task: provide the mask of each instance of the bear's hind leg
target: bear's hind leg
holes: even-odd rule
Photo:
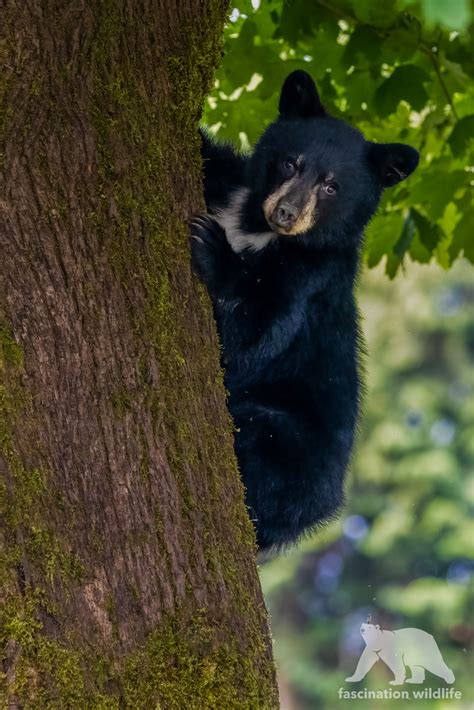
[[[425,669],[421,666],[410,666],[411,674],[412,674],[410,678],[406,679],[406,683],[420,684],[424,682],[425,678]]]
[[[437,645],[435,640],[431,636],[431,643],[423,659],[423,665],[426,670],[443,679],[446,683],[450,684],[454,683],[455,679],[454,673],[446,664]]]
[[[406,673],[404,664],[402,658],[399,653],[392,648],[384,648],[379,652],[379,656],[386,664],[393,673],[395,675],[394,680],[389,681],[389,685],[402,685],[405,681],[405,677]]]
[[[230,407],[238,430],[235,439],[235,448],[246,491],[246,502],[253,518],[260,550],[279,549],[295,542],[307,531],[336,512],[342,503],[344,466],[331,456],[331,452],[318,446],[317,434],[304,419],[280,407],[249,401]]]
[[[445,681],[449,684],[453,684],[455,680],[455,677],[453,672],[448,666],[445,675],[443,676]]]

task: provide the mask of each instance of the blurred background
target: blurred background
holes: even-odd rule
[[[378,1],[372,0],[257,0],[236,2],[228,24],[222,64],[203,121],[218,136],[247,150],[275,115],[282,80],[296,67],[312,73],[328,111],[360,127],[370,140],[409,142],[421,151],[421,166],[408,182],[387,193],[378,215],[369,227],[359,288],[359,298],[368,353],[365,359],[367,390],[356,452],[350,474],[344,516],[293,551],[262,566],[260,572],[272,623],[283,710],[323,710],[350,705],[359,708],[390,706],[395,700],[339,699],[339,690],[386,690],[393,674],[379,661],[360,684],[348,684],[364,646],[359,629],[369,614],[383,629],[419,628],[433,634],[456,679],[454,688],[464,694],[461,700],[434,699],[403,701],[405,707],[473,708],[474,582],[474,269],[474,210],[473,203],[474,113],[472,7],[470,0]],[[428,672],[423,688],[440,689],[446,683]]]

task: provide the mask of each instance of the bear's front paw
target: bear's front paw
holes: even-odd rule
[[[345,682],[357,682],[361,679],[358,678],[354,675],[351,676],[346,678],[345,677]]]
[[[197,215],[190,220],[190,239],[193,269],[197,275],[206,285],[211,286],[213,281],[220,277],[227,261],[231,259],[233,255],[224,230],[213,218],[205,215]]]

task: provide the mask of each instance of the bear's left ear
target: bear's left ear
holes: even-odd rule
[[[408,145],[396,143],[390,144],[382,144],[368,143],[368,155],[369,161],[374,168],[384,188],[392,186],[405,179],[414,171],[418,164],[419,160],[419,155],[418,151]]]
[[[325,115],[325,110],[321,103],[315,84],[310,75],[303,71],[298,70],[291,73],[286,79],[283,85],[280,97],[279,106],[279,110],[281,118],[310,118]]]

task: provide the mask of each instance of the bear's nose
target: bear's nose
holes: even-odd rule
[[[272,221],[279,227],[288,228],[292,226],[296,220],[298,214],[297,210],[293,205],[288,202],[282,201],[275,210],[272,216]]]

